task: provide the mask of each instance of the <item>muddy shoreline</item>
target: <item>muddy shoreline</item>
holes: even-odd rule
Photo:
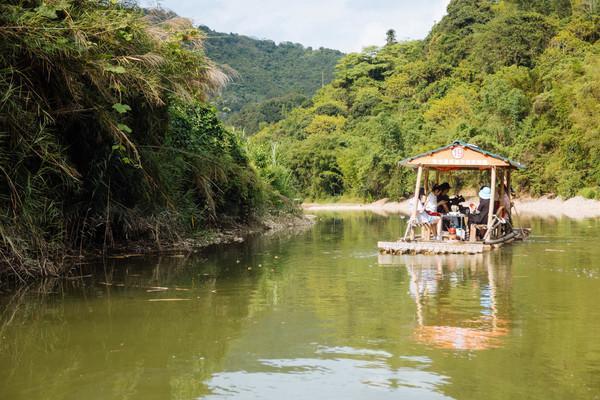
[[[595,218],[600,218],[600,201],[587,199],[579,196],[567,200],[545,196],[538,198],[531,198],[525,197],[514,199],[515,208],[519,214],[530,216],[543,217],[566,217],[574,219]],[[410,215],[409,200],[405,200],[397,202],[386,199],[382,199],[372,203],[357,204],[349,203],[330,203],[326,204],[312,203],[305,203],[301,206],[306,212],[319,211],[368,211],[380,214],[399,214]],[[478,200],[475,198],[468,198],[466,203],[472,202],[477,204]]]
[[[302,229],[310,227],[314,222],[311,216],[302,214],[294,215],[267,216],[248,225],[240,225],[224,228],[217,228],[205,231],[201,236],[190,238],[184,238],[166,243],[158,243],[151,241],[125,243],[121,246],[115,246],[105,253],[98,249],[93,253],[89,251],[85,258],[94,257],[118,257],[128,253],[149,255],[157,254],[181,253],[198,251],[210,246],[217,245],[243,242],[249,237],[256,235],[271,235],[289,229]]]
[[[123,243],[112,247],[104,251],[100,248],[85,249],[81,253],[68,252],[58,259],[48,260],[42,273],[38,267],[33,267],[29,275],[20,270],[14,269],[6,262],[0,262],[0,288],[7,286],[20,286],[45,278],[69,278],[81,265],[88,264],[104,259],[159,255],[188,254],[198,252],[211,246],[243,242],[253,235],[273,235],[287,230],[300,232],[311,227],[315,220],[312,216],[300,213],[294,214],[270,215],[247,225],[240,225],[224,228],[217,228],[206,231],[194,238],[183,238],[176,240],[159,242],[150,240]]]

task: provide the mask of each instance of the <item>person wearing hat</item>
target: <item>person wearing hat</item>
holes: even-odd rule
[[[490,208],[491,189],[487,186],[483,186],[479,192],[479,204],[477,208],[474,212],[469,215],[469,225],[476,224],[480,224],[487,223],[488,216]]]

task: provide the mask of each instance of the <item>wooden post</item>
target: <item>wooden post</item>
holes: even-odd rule
[[[512,204],[511,193],[511,170],[507,168],[506,173],[506,178],[505,176],[506,182],[507,194],[509,202],[509,204]],[[512,206],[509,206],[509,210],[507,210],[509,218],[511,218],[512,214]]]
[[[438,184],[439,184],[439,180],[440,174],[439,170],[435,170],[435,183]]]
[[[416,219],[417,211],[418,210],[419,196],[420,186],[423,169],[423,167],[419,165],[418,169],[416,182],[415,186],[414,203],[413,209],[412,212],[411,217],[413,220]]]
[[[469,237],[469,241],[472,242],[476,242],[477,240],[477,228],[475,224],[471,224],[473,225],[470,225]]]
[[[493,220],[496,189],[496,176],[497,168],[493,165],[491,172],[491,184],[490,188],[491,190],[491,194],[489,210],[488,216],[486,237],[489,238],[491,237],[491,231]]]
[[[504,193],[505,181],[505,170],[503,169],[499,169],[498,172],[498,180],[500,183],[499,193],[498,197],[499,203],[499,208],[503,206]],[[503,215],[499,215],[500,218]]]
[[[499,200],[502,201],[504,195],[505,177],[505,171],[504,169],[500,169],[499,172],[499,179],[500,185],[499,196]]]
[[[427,196],[430,190],[429,183],[429,168],[424,168],[424,191],[426,196]]]
[[[411,240],[414,240],[415,233],[414,232],[414,228],[413,224],[415,223],[418,209],[418,205],[420,200],[419,198],[420,184],[423,168],[424,167],[420,166],[418,168],[416,183],[415,186],[415,191],[413,199],[414,204],[413,209],[411,212],[411,217],[407,225],[403,240],[406,240],[409,236]]]

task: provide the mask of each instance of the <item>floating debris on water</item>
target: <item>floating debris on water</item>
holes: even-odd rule
[[[192,299],[180,298],[168,298],[166,299],[149,299],[146,301],[151,302],[169,302],[184,301],[188,301]]]

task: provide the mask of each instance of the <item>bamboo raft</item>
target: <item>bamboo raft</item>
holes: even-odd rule
[[[499,248],[514,241],[521,241],[526,239],[530,233],[530,229],[522,228],[514,228],[511,233],[491,242],[478,241],[472,242],[456,240],[452,241],[447,240],[437,241],[421,240],[418,238],[415,240],[401,240],[394,242],[379,241],[377,245],[381,255],[403,255],[407,254],[411,255],[422,254],[479,254]]]
[[[459,141],[455,141],[449,145],[403,160],[399,164],[416,169],[417,173],[413,203],[414,207],[403,238],[395,242],[381,241],[377,243],[380,254],[396,255],[407,254],[479,254],[499,247],[517,240],[525,240],[529,235],[531,229],[517,228],[513,227],[511,223],[512,209],[506,209],[502,206],[494,210],[495,200],[507,196],[510,204],[510,197],[511,171],[526,168],[521,164],[500,155],[491,153],[471,144]],[[470,225],[469,240],[450,240],[449,236],[441,236],[442,240],[430,240],[431,227],[417,222],[417,205],[420,200],[419,195],[420,190],[428,191],[430,169],[436,172],[435,182],[439,182],[439,173],[461,170],[482,171],[489,171],[491,196],[489,200],[491,207],[485,224]],[[500,181],[500,194],[496,193],[497,181]],[[415,231],[421,227],[421,235],[417,236]],[[421,180],[424,180],[424,188],[421,188]],[[477,237],[478,233],[483,237],[480,241]]]
[[[477,243],[461,242],[432,241],[428,242],[422,241],[415,241],[409,242],[400,241],[396,242],[378,242],[378,247],[381,254],[399,255],[406,254],[476,254],[491,250],[492,245],[486,245],[481,242]]]

